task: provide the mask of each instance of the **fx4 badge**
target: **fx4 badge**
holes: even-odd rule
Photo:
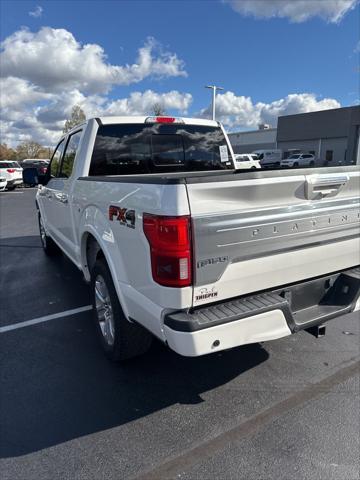
[[[135,229],[135,210],[130,210],[126,208],[122,208],[117,206],[110,205],[109,208],[109,220],[112,221],[116,220],[120,222],[121,225],[125,225],[129,228]]]

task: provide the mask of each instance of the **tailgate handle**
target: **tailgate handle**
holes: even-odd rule
[[[313,199],[317,197],[332,196],[336,195],[340,190],[343,187],[347,184],[349,180],[349,176],[345,174],[341,175],[333,175],[329,176],[323,175],[314,175],[307,177],[305,185],[305,195],[307,199]]]

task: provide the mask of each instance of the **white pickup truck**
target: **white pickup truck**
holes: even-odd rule
[[[243,171],[234,169],[232,148],[221,125],[213,121],[164,117],[104,117],[92,119],[72,130],[60,140],[45,176],[39,177],[35,169],[24,170],[24,180],[29,183],[40,183],[36,198],[42,244],[47,254],[62,250],[91,283],[94,317],[104,350],[111,359],[119,361],[141,354],[149,348],[154,335],[178,353],[187,356],[198,356],[246,344],[281,338],[359,308],[360,271],[359,266],[359,172],[356,166],[327,168]]]

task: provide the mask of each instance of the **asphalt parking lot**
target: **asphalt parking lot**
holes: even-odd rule
[[[1,311],[0,334],[0,471],[2,480],[77,479],[149,479],[174,478],[189,479],[328,479],[351,480],[360,478],[359,316],[353,313],[328,323],[326,337],[318,339],[305,332],[266,344],[256,344],[201,358],[182,358],[156,342],[148,354],[122,367],[109,363],[102,354],[95,337],[89,309],[89,291],[78,270],[64,256],[50,260],[42,252],[38,235],[34,203],[35,189],[20,189],[14,192],[0,192],[0,301]],[[71,310],[84,308],[71,316]],[[37,323],[30,325],[26,322],[35,319]]]

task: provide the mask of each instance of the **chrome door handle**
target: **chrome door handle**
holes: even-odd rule
[[[346,174],[337,175],[339,174],[330,174],[328,175],[311,175],[306,177],[305,188],[305,197],[308,199],[314,199],[318,197],[321,198],[325,196],[334,196],[347,184],[349,180],[349,176]]]

